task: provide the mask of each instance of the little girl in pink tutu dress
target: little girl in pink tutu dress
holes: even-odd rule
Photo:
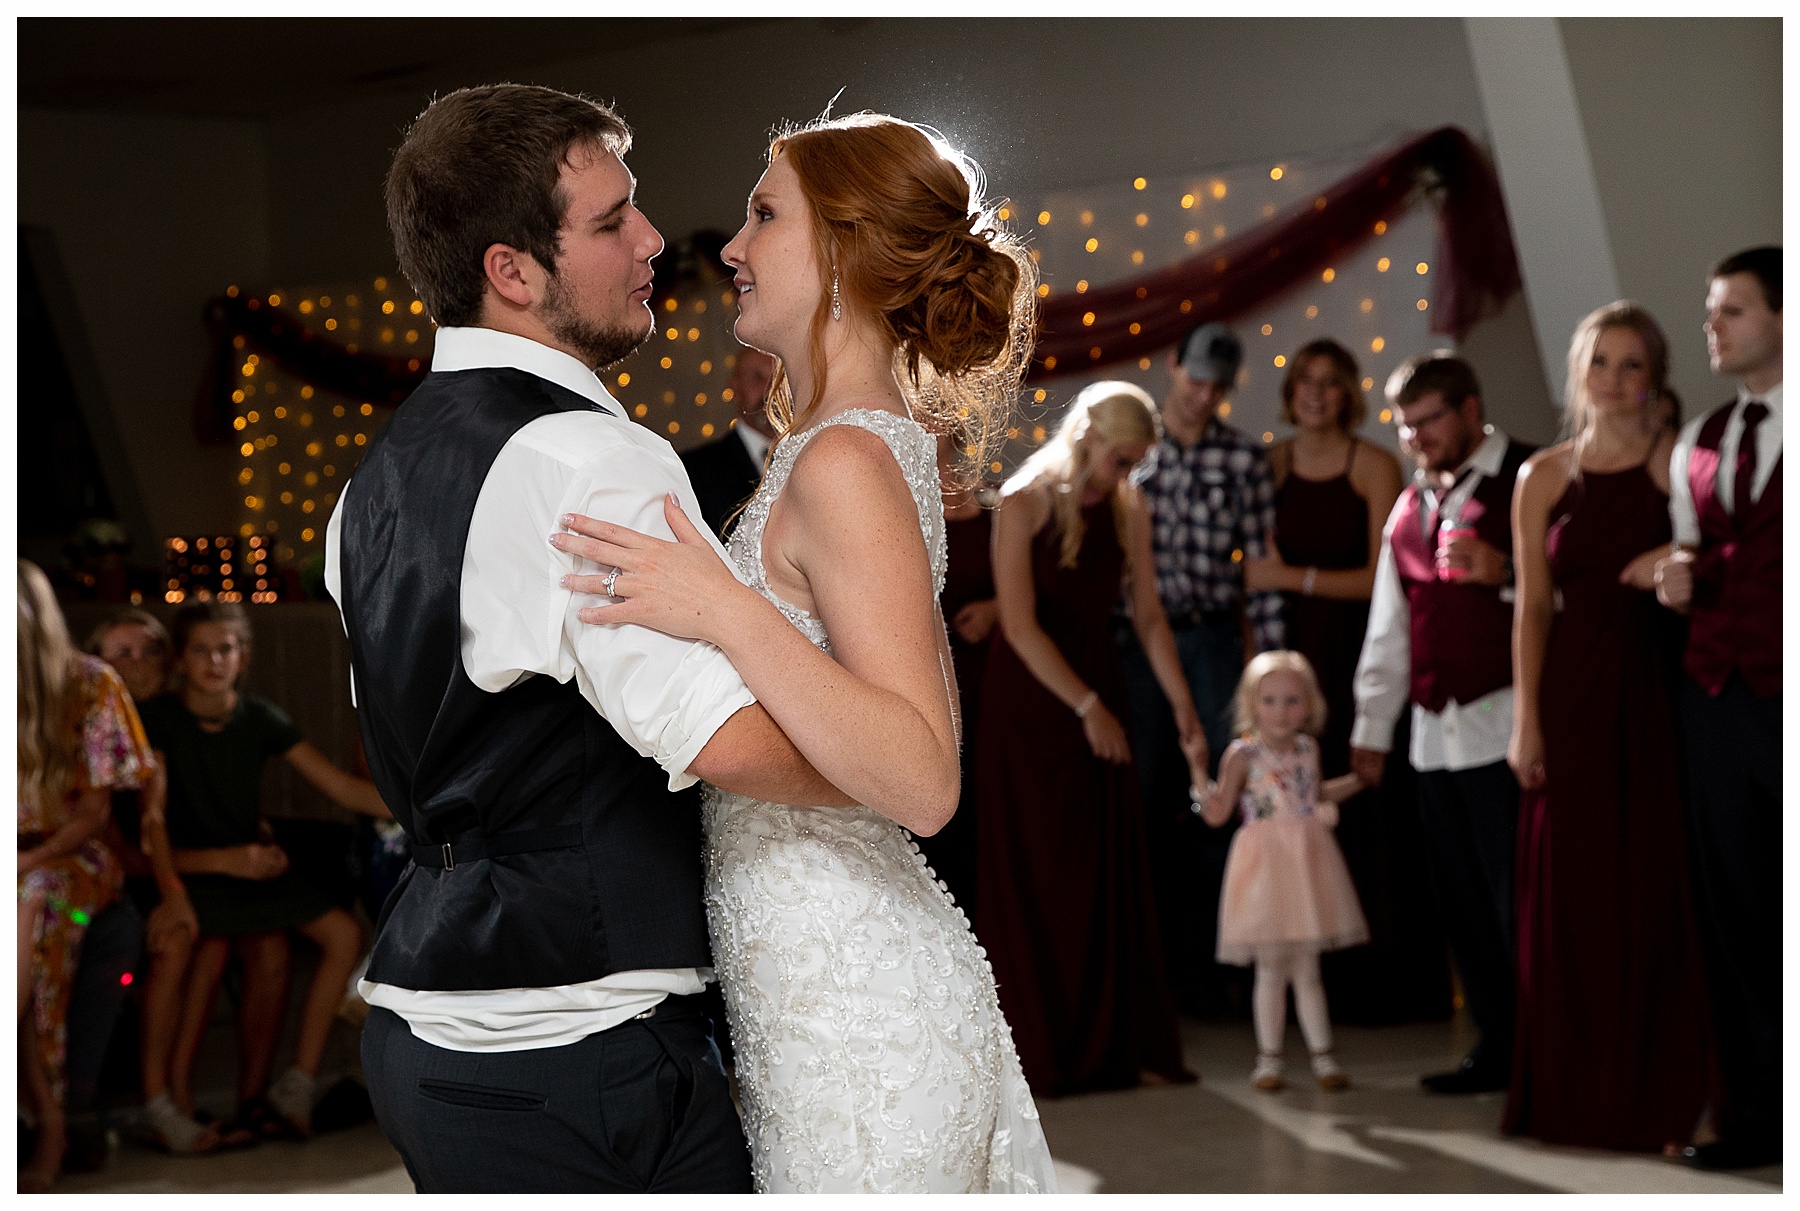
[[[1213,827],[1224,825],[1236,804],[1244,818],[1229,851],[1221,895],[1217,955],[1221,963],[1256,966],[1253,1005],[1259,1056],[1250,1080],[1256,1089],[1281,1089],[1287,989],[1292,984],[1297,1013],[1320,1088],[1336,1091],[1350,1084],[1332,1054],[1331,1031],[1318,954],[1366,942],[1370,934],[1345,862],[1331,831],[1338,819],[1337,805],[1364,786],[1354,773],[1320,783],[1319,749],[1314,737],[1324,726],[1326,705],[1310,663],[1296,651],[1273,651],[1260,654],[1247,665],[1236,696],[1236,727],[1242,737],[1231,744],[1220,762],[1219,780],[1191,790],[1197,812]]]

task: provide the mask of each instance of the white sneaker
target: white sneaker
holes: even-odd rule
[[[1284,1088],[1283,1071],[1283,1056],[1259,1052],[1250,1080],[1254,1088],[1265,1091],[1276,1091]]]
[[[139,1125],[155,1144],[173,1155],[198,1155],[212,1150],[218,1143],[217,1131],[199,1123],[176,1107],[169,1092],[165,1091],[142,1105],[139,1111]]]
[[[1350,1085],[1349,1079],[1330,1052],[1314,1053],[1312,1060],[1312,1070],[1321,1090],[1336,1092],[1348,1089]]]
[[[315,1077],[296,1068],[291,1067],[270,1085],[265,1096],[270,1106],[299,1138],[305,1139],[311,1136],[310,1120],[315,1096]]]

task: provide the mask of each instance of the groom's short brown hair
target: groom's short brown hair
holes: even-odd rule
[[[465,326],[479,321],[485,281],[484,252],[499,242],[528,253],[554,275],[559,248],[559,232],[569,201],[558,187],[560,170],[577,146],[624,155],[631,143],[630,130],[612,109],[588,98],[538,86],[499,84],[457,90],[435,100],[412,123],[392,162],[385,187],[388,222],[400,268],[440,326]]]

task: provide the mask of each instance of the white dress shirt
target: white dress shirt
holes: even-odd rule
[[[582,513],[667,539],[673,537],[663,514],[664,493],[673,493],[690,517],[700,517],[699,507],[678,457],[669,443],[629,419],[592,371],[572,356],[520,336],[483,328],[444,327],[436,331],[433,372],[505,366],[529,372],[593,401],[606,412],[558,412],[530,422],[508,439],[480,487],[464,552],[460,593],[462,659],[469,679],[482,690],[500,692],[535,674],[575,681],[584,698],[634,750],[659,762],[675,791],[696,781],[687,768],[719,727],[755,699],[719,648],[635,626],[592,626],[579,621],[577,609],[606,600],[562,589],[561,576],[596,569],[548,544],[564,513]],[[645,1012],[667,996],[697,993],[712,976],[709,968],[621,972],[582,984],[550,988],[468,991],[411,990],[360,981],[363,998],[402,1016],[418,1038],[448,1049],[510,1051],[565,1045]],[[341,496],[325,533],[327,590],[338,600]]]
[[[771,444],[771,440],[740,419],[733,429],[745,448],[755,466],[762,469]]]
[[[1410,606],[1392,554],[1392,534],[1403,513],[1404,497],[1395,506],[1386,523],[1378,559],[1367,631],[1354,682],[1357,713],[1350,742],[1354,747],[1385,753],[1391,748],[1394,729],[1410,697]],[[1419,771],[1471,769],[1505,759],[1512,726],[1514,689],[1509,684],[1465,705],[1451,700],[1440,713],[1413,704],[1410,762]],[[1506,434],[1490,425],[1483,441],[1457,471],[1476,469],[1447,495],[1442,512],[1454,515],[1477,487],[1481,478],[1499,474],[1509,440]]]
[[[1728,514],[1734,510],[1736,464],[1744,428],[1743,408],[1748,401],[1759,398],[1770,410],[1756,431],[1755,469],[1751,493],[1752,502],[1759,500],[1782,454],[1782,387],[1780,383],[1766,393],[1754,394],[1741,386],[1720,442],[1720,462],[1715,481],[1716,494]],[[1672,452],[1670,466],[1670,513],[1675,543],[1687,548],[1699,548],[1701,540],[1696,503],[1693,498],[1688,471],[1690,457],[1707,414],[1703,414],[1685,425]]]

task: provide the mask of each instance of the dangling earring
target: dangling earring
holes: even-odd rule
[[[834,266],[832,290],[831,318],[835,321],[840,321],[842,317],[842,309],[839,288],[839,278],[837,270]]]

